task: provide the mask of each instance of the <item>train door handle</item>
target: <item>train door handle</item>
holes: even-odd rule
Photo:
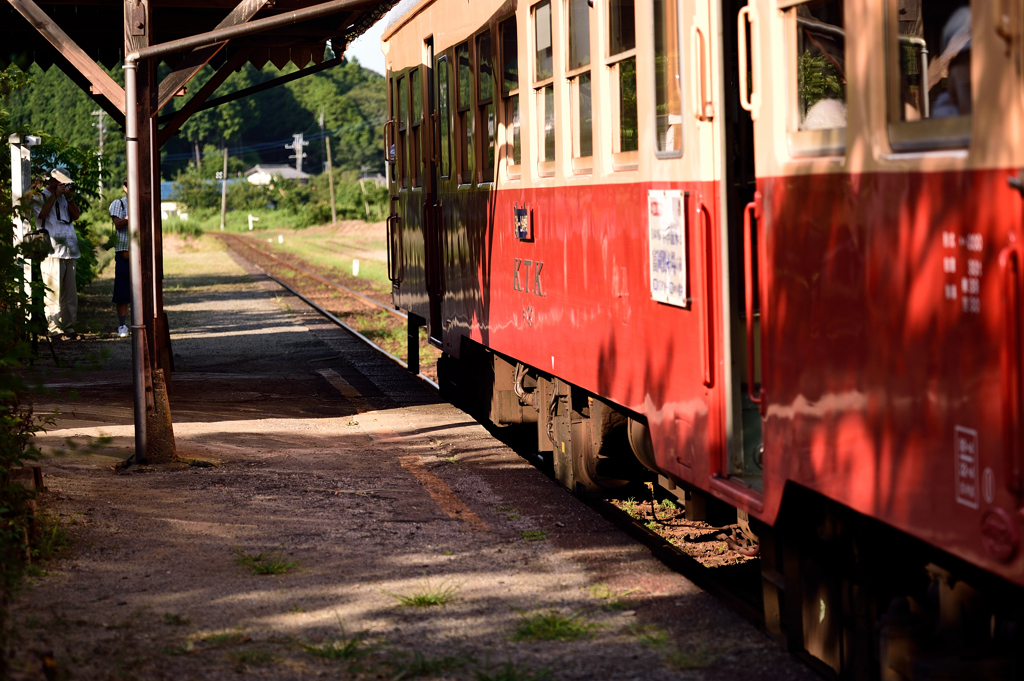
[[[995,8],[995,31],[997,35],[1005,41],[1008,54],[1018,33],[1018,25],[1016,3],[1014,0],[999,0],[993,4]]]
[[[1004,290],[1004,337],[1002,359],[1004,423],[1005,448],[1004,453],[1004,465],[1007,487],[1010,492],[1020,498],[1023,492],[1021,470],[1021,409],[1022,405],[1021,346],[1021,267],[1024,260],[1021,256],[1021,249],[1016,243],[1002,249],[998,259]]]
[[[386,163],[393,164],[396,160],[395,138],[394,133],[396,122],[393,118],[387,121],[384,126],[384,131],[385,145],[384,154]]]
[[[388,274],[390,281],[394,284],[400,284],[403,278],[404,264],[402,257],[401,218],[398,214],[391,214],[387,220],[387,248]]]
[[[714,106],[707,96],[708,83],[710,79],[707,75],[706,53],[707,49],[703,33],[695,21],[691,28],[691,44],[693,65],[697,70],[696,76],[691,79],[692,100],[694,107],[694,114],[697,120],[705,122],[713,120],[714,114]]]
[[[434,213],[435,235],[435,246],[437,254],[437,265],[438,291],[439,295],[444,296],[446,292],[445,269],[445,256],[443,226],[443,218],[442,203],[438,200],[433,207]]]
[[[740,10],[737,20],[739,59],[739,100],[741,108],[749,112],[753,121],[757,121],[760,105],[760,93],[758,89],[761,85],[760,70],[760,59],[750,59],[751,56],[760,57],[758,29],[759,17],[756,5],[749,4]],[[753,55],[748,55],[746,35],[746,27],[749,22],[750,29],[750,51]],[[751,72],[751,81],[748,86],[748,65]]]
[[[1008,185],[1019,193],[1024,197],[1024,169],[1020,169],[1017,175],[1012,175],[1007,178]]]
[[[746,320],[747,358],[747,378],[748,396],[751,402],[763,406],[764,388],[755,390],[755,359],[754,294],[754,275],[753,268],[755,255],[753,252],[751,215],[760,222],[761,217],[760,206],[760,193],[755,191],[755,200],[747,204],[744,210],[744,230],[743,241]]]
[[[710,213],[705,204],[701,202],[698,209],[701,221],[701,246],[704,257],[704,268],[701,281],[702,291],[702,303],[704,307],[703,330],[702,338],[704,346],[704,384],[708,387],[713,386],[714,328],[714,317],[711,296],[713,289],[713,259],[712,222]]]
[[[432,163],[436,164],[440,164],[440,134],[439,115],[436,110],[431,114],[432,126]]]

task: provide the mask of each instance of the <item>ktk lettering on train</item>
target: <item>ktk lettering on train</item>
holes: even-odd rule
[[[542,262],[516,258],[514,265],[514,269],[513,290],[531,293],[538,296],[543,297],[544,295],[541,283],[541,273],[545,264]],[[531,268],[533,275],[533,284],[532,291],[530,287],[531,273]],[[521,272],[525,268],[525,273]]]

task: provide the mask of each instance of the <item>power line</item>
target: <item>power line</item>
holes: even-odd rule
[[[332,129],[328,129],[321,132],[317,131],[304,136],[304,139],[314,141],[343,132],[357,130],[381,124],[386,121],[386,115],[358,124],[352,124]],[[292,142],[294,138],[281,138],[283,139],[240,146],[231,149],[231,153],[236,155],[279,148],[286,143]],[[194,152],[180,152],[172,154],[166,154],[163,158],[168,161],[179,160],[186,160],[194,158]],[[202,152],[201,156],[214,155],[219,155],[223,152],[219,149]]]

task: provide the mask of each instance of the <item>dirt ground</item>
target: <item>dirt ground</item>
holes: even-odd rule
[[[106,337],[58,345],[56,353],[77,369],[55,369],[44,354],[39,370],[52,391],[40,408],[59,410],[55,424],[44,437],[44,506],[64,521],[74,545],[21,594],[14,607],[16,679],[122,679],[347,678],[528,679],[811,679],[816,677],[773,641],[676,573],[524,461],[462,412],[442,402],[418,381],[373,353],[230,255],[213,239],[168,244],[165,287],[175,359],[171,399],[179,456],[192,463],[114,469],[131,451],[133,437],[129,343]],[[109,278],[95,283],[100,301]],[[277,574],[252,574],[255,565]]]

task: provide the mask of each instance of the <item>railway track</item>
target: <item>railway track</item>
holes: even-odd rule
[[[763,629],[764,621],[760,590],[760,568],[757,560],[717,567],[708,567],[658,532],[650,528],[644,517],[633,517],[610,499],[579,497],[581,501],[629,536],[642,544],[666,566],[685,577],[726,604],[745,619]],[[301,290],[301,280],[290,284],[251,257],[262,257],[264,261],[301,272],[307,277],[346,294],[362,303],[385,309],[404,320],[406,315],[298,264],[256,247],[247,239],[231,235],[221,235],[226,244],[280,285],[298,297],[327,319],[345,329],[377,351],[404,368],[409,366],[401,358],[383,348],[311,298],[310,292]],[[493,435],[554,480],[554,472],[550,461],[536,452],[535,442],[530,437],[519,438],[513,429],[490,427]],[[647,495],[645,502],[661,488],[635,488],[625,494]],[[417,376],[435,391],[440,387],[430,376],[421,373]],[[725,528],[708,528],[704,536],[716,534]]]
[[[354,326],[347,323],[325,307],[318,304],[295,286],[291,285],[251,258],[244,255],[237,247],[242,246],[247,254],[255,252],[264,258],[301,272],[307,276],[332,288],[343,292],[358,300],[373,307],[383,309],[402,320],[407,320],[407,315],[371,298],[297,264],[281,258],[256,247],[246,239],[232,235],[220,235],[225,244],[237,254],[244,258],[281,286],[299,298],[329,320],[348,331],[380,353],[403,368],[408,369],[408,363],[400,357],[373,341]],[[436,390],[440,388],[430,375],[420,372],[416,376]]]

